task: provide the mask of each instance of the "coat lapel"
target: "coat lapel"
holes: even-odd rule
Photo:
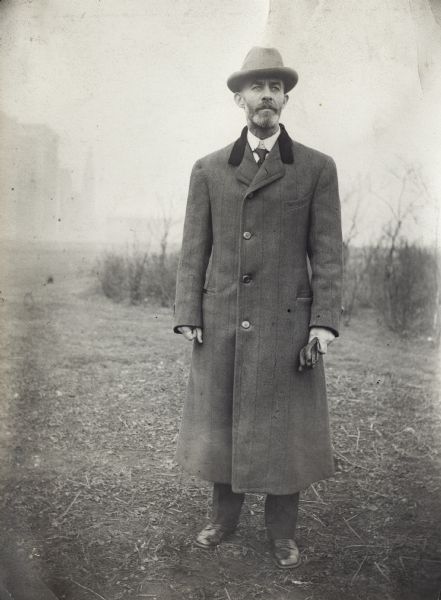
[[[273,148],[262,165],[258,170],[247,191],[247,193],[254,192],[263,187],[283,177],[285,173],[285,168],[281,159],[279,145],[275,144]]]
[[[284,126],[280,123],[281,131],[278,141],[259,170],[250,148],[247,142],[247,126],[242,130],[240,138],[235,143],[229,158],[229,164],[237,167],[236,174],[237,179],[248,186],[247,193],[253,192],[271,183],[284,176],[285,172],[284,163],[293,164],[292,141],[287,132]]]
[[[236,171],[236,175],[237,179],[248,186],[249,186],[256,176],[259,171],[258,167],[250,147],[247,142],[246,144],[241,162]]]

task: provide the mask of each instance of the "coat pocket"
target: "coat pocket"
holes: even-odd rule
[[[205,294],[214,294],[216,293],[215,290],[206,288],[202,288],[202,293]]]
[[[308,193],[310,194],[305,195],[300,198],[295,199],[285,200],[283,204],[286,211],[291,211],[300,209],[308,206],[312,197],[312,193]]]

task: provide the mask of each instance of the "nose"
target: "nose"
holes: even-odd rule
[[[269,84],[267,82],[264,87],[262,91],[262,100],[269,99],[273,99],[274,95],[273,96],[273,92]]]

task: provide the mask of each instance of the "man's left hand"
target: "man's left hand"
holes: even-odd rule
[[[312,327],[310,330],[309,340],[307,345],[301,349],[299,359],[300,362],[299,367],[299,371],[302,371],[306,368],[314,368],[318,362],[319,354],[326,354],[328,345],[335,339],[335,334],[329,329],[321,327]]]
[[[333,342],[336,336],[330,329],[323,327],[311,327],[309,337],[309,343],[314,338],[318,338],[318,351],[322,354],[326,354],[328,345]]]

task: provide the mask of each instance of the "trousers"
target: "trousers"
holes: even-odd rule
[[[287,495],[275,495],[267,494],[265,502],[265,525],[269,539],[293,539],[295,532],[297,521],[299,502],[299,493]],[[230,529],[235,529],[239,521],[241,509],[246,494],[233,492],[230,484],[214,483],[213,490],[212,519],[214,522],[219,523]]]

